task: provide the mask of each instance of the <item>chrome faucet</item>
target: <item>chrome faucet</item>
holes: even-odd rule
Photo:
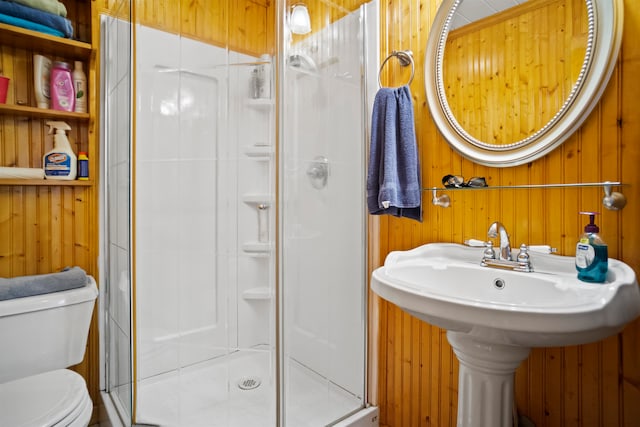
[[[509,236],[504,226],[500,222],[496,221],[490,225],[487,233],[489,238],[495,238],[499,236],[500,250],[500,259],[504,260],[511,261],[511,248],[510,243]]]
[[[521,246],[516,260],[511,260],[511,249],[509,236],[505,228],[501,223],[496,221],[490,226],[487,234],[489,238],[494,238],[499,237],[500,241],[500,251],[497,257],[491,241],[485,242],[485,248],[481,262],[481,265],[487,267],[498,268],[526,272],[532,272],[533,270],[527,245],[523,244]]]

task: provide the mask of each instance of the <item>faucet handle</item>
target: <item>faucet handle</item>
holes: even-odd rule
[[[528,262],[530,258],[527,245],[523,243],[524,244],[521,244],[517,258],[518,263],[519,262]]]
[[[530,260],[529,250],[526,244],[522,243],[519,249],[519,252],[517,256],[517,261],[521,269],[528,272],[533,270]]]
[[[485,249],[483,253],[483,260],[488,259],[496,259],[496,255],[494,250],[493,247],[493,243],[492,241],[489,241],[485,242]]]

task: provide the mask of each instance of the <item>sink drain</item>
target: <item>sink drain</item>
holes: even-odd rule
[[[256,388],[260,386],[262,380],[258,377],[252,376],[249,377],[244,377],[239,380],[237,384],[240,389],[245,390],[251,390]]]
[[[495,278],[497,279],[494,279],[493,284],[496,289],[501,290],[505,288],[506,284],[504,280],[499,278]]]

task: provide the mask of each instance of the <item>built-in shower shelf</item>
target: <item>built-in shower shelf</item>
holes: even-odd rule
[[[272,197],[267,194],[255,194],[251,193],[249,194],[245,194],[241,197],[243,202],[249,205],[255,206],[263,204],[270,205]]]
[[[260,109],[270,109],[273,105],[274,107],[274,100],[270,98],[251,98],[247,100],[247,105],[253,108]]]
[[[251,145],[246,148],[244,152],[246,156],[253,158],[257,160],[270,160],[274,153],[273,146],[269,145]]]
[[[272,297],[272,293],[269,287],[256,287],[249,289],[245,290],[242,294],[242,298],[246,300],[270,300]]]
[[[273,248],[271,242],[247,242],[242,245],[242,250],[246,253],[252,256],[259,257],[264,257],[269,256]]]

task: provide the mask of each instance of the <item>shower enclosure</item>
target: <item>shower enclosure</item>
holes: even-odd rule
[[[331,2],[316,1],[307,5],[313,31],[304,35],[291,33],[287,24],[290,4],[274,2],[278,43],[271,51],[252,54],[129,21],[126,1],[117,16],[102,19],[104,125],[104,306],[105,400],[113,404],[125,425],[145,424],[167,426],[316,426],[337,424],[366,406],[366,213],[364,204],[367,125],[377,74],[377,3],[371,2],[349,11]],[[205,13],[216,15],[218,3]]]

